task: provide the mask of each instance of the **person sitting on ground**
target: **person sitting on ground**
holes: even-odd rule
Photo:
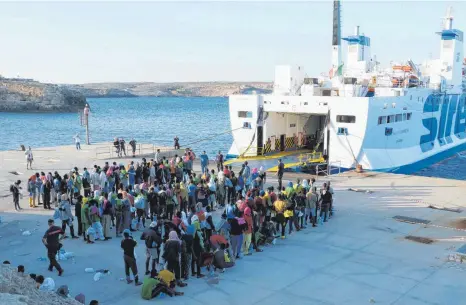
[[[224,269],[234,267],[235,263],[231,261],[231,259],[226,251],[227,247],[224,243],[220,243],[220,248],[215,250],[214,253],[214,259],[213,264],[215,269],[220,269],[223,273]]]
[[[177,292],[173,289],[166,285],[164,281],[158,278],[157,270],[152,270],[150,276],[145,278],[142,286],[141,297],[146,300],[149,300],[155,298],[161,294],[161,293],[165,293],[171,297],[178,295],[183,295],[183,292]]]
[[[174,273],[170,272],[171,271],[164,269],[166,270],[161,270],[158,275],[158,278],[162,284],[169,288],[173,291],[173,295],[169,295],[172,297],[173,296],[181,296],[185,294],[182,292],[178,292],[175,290],[176,286],[176,279]]]
[[[19,275],[24,276],[25,271],[25,267],[23,265],[19,265],[17,268],[17,271]]]

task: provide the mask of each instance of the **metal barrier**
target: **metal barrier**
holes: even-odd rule
[[[338,174],[342,173],[341,172],[341,161],[334,161],[329,163],[327,168],[328,174],[329,175],[335,174],[333,172],[334,169],[338,170]],[[334,165],[337,164],[339,165]]]
[[[112,148],[110,147],[104,146],[106,147],[97,147],[96,150],[96,157],[97,159],[101,158],[105,158],[106,157],[101,155],[108,155],[108,158],[112,157]]]
[[[320,152],[313,152],[315,153],[310,153],[300,154],[298,158],[300,162],[304,162],[302,163],[309,162],[315,162],[321,160],[322,160],[322,153]]]
[[[334,170],[338,170],[338,174],[342,173],[341,172],[341,161],[332,161],[334,162],[324,163],[320,163],[316,165],[316,175],[322,174],[326,176],[332,175]]]

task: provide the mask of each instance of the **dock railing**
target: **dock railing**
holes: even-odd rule
[[[172,158],[176,155],[180,156],[184,156],[184,149],[175,149],[170,147],[162,146],[157,146],[153,144],[139,143],[136,146],[136,157],[145,157],[151,159],[155,157],[155,153],[159,148],[160,152],[160,157]],[[107,146],[96,147],[96,159],[104,159],[106,158],[111,159],[119,157],[117,148],[112,144],[110,144]],[[124,153],[122,156],[124,158],[128,158],[132,157],[132,148],[128,143],[125,146],[126,157]]]
[[[316,165],[316,171],[315,171],[317,176],[321,174],[327,176],[335,174],[340,174],[341,172],[341,161],[331,161],[333,162],[324,163],[320,163]]]

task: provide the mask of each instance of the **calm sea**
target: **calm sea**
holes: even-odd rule
[[[232,142],[232,135],[227,131],[231,130],[230,124],[227,98],[185,98],[139,97],[137,98],[110,98],[88,99],[91,109],[91,113],[89,121],[91,143],[106,142],[112,141],[116,137],[123,137],[128,143],[133,136],[138,143],[150,143],[162,146],[173,146],[173,137],[178,136],[182,146],[189,145],[197,152],[205,150],[212,155],[219,150],[227,154]],[[16,149],[22,144],[29,145],[34,148],[74,144],[73,136],[79,132],[83,143],[85,136],[85,128],[80,126],[78,113],[56,113],[52,114],[36,113],[0,113],[0,137],[2,141],[1,150]],[[201,141],[207,138],[210,140]]]
[[[116,137],[122,137],[129,141],[133,136],[139,143],[151,143],[162,146],[172,146],[174,136],[179,136],[181,146],[189,145],[198,153],[205,149],[212,159],[218,149],[225,153],[229,150],[232,140],[228,109],[228,100],[224,98],[173,98],[140,97],[136,98],[113,98],[87,99],[91,106],[90,127],[91,143],[112,141]],[[78,113],[43,114],[39,113],[0,113],[0,137],[2,141],[1,150],[17,149],[20,144],[29,145],[35,148],[74,144],[73,136],[79,132],[84,143],[85,129],[80,126]],[[466,156],[456,155],[421,171],[417,175],[466,180],[466,171],[461,169],[466,167]]]

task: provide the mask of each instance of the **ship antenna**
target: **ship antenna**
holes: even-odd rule
[[[452,29],[452,25],[453,19],[452,12],[453,10],[451,6],[449,7],[448,7],[446,15],[443,19],[444,19],[444,29],[446,30],[450,30]]]

